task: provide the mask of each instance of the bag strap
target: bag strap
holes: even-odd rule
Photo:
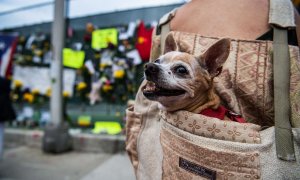
[[[274,89],[274,100],[275,122],[275,132],[276,148],[277,158],[288,161],[295,161],[295,153],[293,140],[292,127],[290,120],[290,101],[289,96],[290,88],[289,90],[290,82],[290,59],[288,43],[287,27],[283,28],[279,28],[278,26],[273,26],[274,31],[273,48],[274,54],[273,52]],[[300,18],[297,10],[294,7],[294,20],[296,28],[297,39],[299,48],[300,44]]]
[[[269,24],[275,25],[279,27],[286,28],[291,27],[295,27],[294,12],[294,7],[291,1],[289,0],[269,0],[269,21],[268,19]]]
[[[176,10],[179,8],[176,8],[174,9],[163,16],[159,21],[156,31],[156,35],[160,35],[160,47],[161,55],[164,51],[165,45],[165,42],[164,44],[167,35],[170,31],[170,23],[171,19],[175,16]]]
[[[290,59],[288,43],[287,30],[286,28],[280,28],[274,25],[273,30],[274,30],[273,45],[273,68],[274,98],[275,132],[276,152],[278,158],[283,160],[290,161],[296,161],[295,156],[293,138],[292,129],[290,121],[290,100],[289,96],[290,88],[289,90],[290,82]]]
[[[287,161],[295,161],[295,154],[293,136],[291,123],[290,118],[291,111],[290,108],[290,88],[290,58],[288,42],[288,29],[296,27],[297,37],[299,43],[299,27],[296,26],[295,21],[297,14],[293,5],[291,1],[285,0],[270,0],[269,20],[269,24],[272,25],[274,33],[273,36],[273,74],[274,96],[274,110],[275,132],[276,153],[278,158]]]

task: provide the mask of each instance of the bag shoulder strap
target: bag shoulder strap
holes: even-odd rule
[[[160,50],[162,54],[164,50],[164,48],[165,40],[168,33],[169,31],[170,33],[170,22],[171,20],[175,15],[178,8],[176,8],[174,9],[163,16],[162,17],[159,21],[158,25],[156,29],[156,35],[160,35]]]
[[[293,4],[287,0],[270,0],[269,23],[273,28],[274,33],[273,38],[273,74],[274,96],[274,110],[275,132],[275,139],[277,158],[287,161],[295,161],[295,155],[291,122],[290,119],[290,97],[289,99],[290,91],[290,58],[288,42],[288,28],[293,28],[297,27],[295,23],[295,19],[296,15]],[[300,35],[297,35],[298,40]]]
[[[295,156],[293,138],[292,129],[290,119],[290,100],[289,96],[290,88],[289,90],[290,82],[290,59],[288,43],[287,30],[286,28],[279,28],[274,25],[273,50],[273,73],[274,95],[274,109],[275,131],[275,138],[277,158],[288,161],[296,161]]]
[[[291,1],[289,0],[270,0],[269,3],[270,3],[269,12],[269,24],[278,26],[283,28],[296,27],[295,23],[294,8],[294,7]]]
[[[162,26],[163,26],[169,23],[171,20],[175,15],[178,8],[175,8],[169,12],[165,14],[161,17],[157,26],[156,33],[156,35],[160,35],[161,34]]]

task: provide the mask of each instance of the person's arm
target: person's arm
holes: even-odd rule
[[[187,32],[199,34],[208,37],[228,37],[234,39],[254,40],[271,29],[268,22],[269,16],[269,0],[238,0],[232,1],[216,0],[212,1],[198,0],[192,0],[192,1],[179,8],[171,22],[171,30],[174,31]]]

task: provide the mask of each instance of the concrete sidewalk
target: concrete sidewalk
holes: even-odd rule
[[[126,180],[134,180],[135,178],[133,167],[132,167],[129,159],[127,155],[121,154],[118,154],[114,155],[104,163],[99,166],[91,172],[82,178],[81,180],[94,180],[98,179],[105,180],[121,180],[119,179]]]
[[[81,152],[85,152],[106,153],[114,153],[121,152],[125,151],[125,135],[105,135],[101,134],[79,133],[70,134],[72,135],[73,150]],[[27,130],[21,129],[5,128],[5,135],[4,137],[6,142],[14,143],[18,145],[22,145],[30,147],[33,147],[41,149],[42,145],[42,140],[44,133],[42,130]]]
[[[0,160],[0,180],[92,180],[96,179],[107,180],[134,180],[135,178],[134,171],[126,152],[125,151],[125,136],[93,135],[95,134],[80,133],[72,134],[73,140],[73,151],[61,154],[47,154],[43,152],[41,147],[42,143],[43,131],[35,130],[5,129],[5,143],[4,156],[3,160]]]
[[[0,163],[0,180],[92,180],[96,179],[107,180],[134,180],[135,178],[132,166],[126,153],[111,154],[103,153],[90,153],[74,152],[74,151],[62,154],[55,155],[43,153],[40,149],[27,147],[28,146],[20,146],[16,147],[10,147],[5,149],[4,158]]]

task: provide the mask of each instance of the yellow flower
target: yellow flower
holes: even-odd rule
[[[67,98],[70,97],[70,93],[66,91],[63,92],[63,97]]]
[[[38,49],[36,49],[35,51],[34,49],[34,54],[37,56],[41,57],[43,53],[42,50]]]
[[[45,95],[48,97],[50,97],[52,92],[51,88],[48,88],[46,91]]]
[[[41,92],[37,89],[32,89],[32,93],[33,95],[37,95]]]
[[[23,96],[23,98],[24,100],[30,102],[28,103],[32,103],[34,100],[34,96],[30,93],[25,93]]]
[[[23,86],[23,83],[19,80],[14,80],[14,84],[15,88],[19,88]]]
[[[113,89],[113,87],[111,85],[107,84],[105,84],[105,86],[104,84],[102,88],[104,92],[107,92]]]
[[[100,63],[100,65],[99,65],[101,70],[102,70],[106,67],[110,65],[106,63]]]
[[[124,77],[125,73],[125,71],[121,69],[122,70],[117,70],[114,72],[114,76],[116,79],[120,79]]]
[[[81,82],[79,83],[78,83],[76,88],[79,92],[80,91],[86,88],[87,86],[85,82]]]

